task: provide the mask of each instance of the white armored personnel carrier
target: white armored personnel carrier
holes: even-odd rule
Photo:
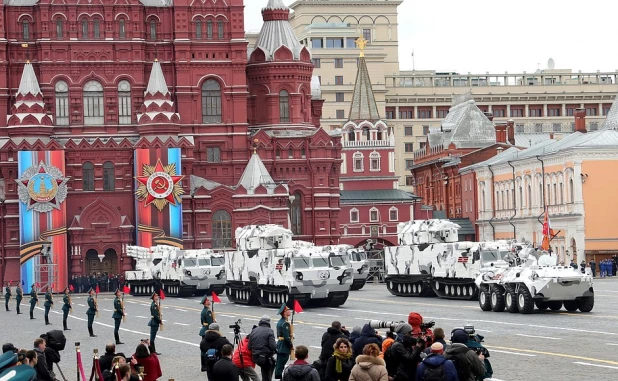
[[[339,306],[346,302],[353,279],[352,270],[347,250],[351,247],[346,245],[328,246],[316,246],[309,242],[293,241],[291,231],[279,225],[267,224],[269,225],[252,225],[238,228],[235,233],[237,250],[225,253],[227,282],[226,289],[228,299],[236,303],[278,307],[292,296],[303,305],[313,304],[320,306]]]
[[[347,251],[350,256],[351,264],[353,271],[353,282],[350,289],[353,290],[359,290],[363,288],[366,283],[367,278],[369,273],[369,268],[367,259],[367,255],[366,251],[362,248],[351,248],[347,250]]]
[[[533,313],[535,307],[541,310],[546,309],[559,310],[563,307],[568,311],[590,312],[594,306],[593,280],[591,274],[584,274],[568,266],[557,265],[557,256],[528,247],[524,247],[518,252],[514,252],[505,258],[509,263],[509,267],[487,272],[478,276],[476,283],[479,288],[479,304],[482,310],[500,312],[506,310],[513,313],[518,312],[525,314]]]
[[[225,282],[225,272],[222,255],[202,252],[199,256],[195,253],[188,254],[185,258],[185,253],[176,247],[163,245],[149,247],[127,246],[127,254],[136,259],[136,270],[125,272],[125,279],[129,284],[132,295],[141,296],[147,296],[163,288],[166,296],[191,296],[196,292],[200,281],[206,281],[202,273],[211,273],[214,280],[205,283],[204,286],[218,286],[217,290],[222,290]],[[211,257],[215,258],[216,263],[199,261]]]
[[[202,296],[213,291],[219,295],[224,292],[226,279],[225,272],[225,258],[223,254],[215,252],[210,249],[198,249],[194,250],[179,250],[179,258],[183,271],[184,276],[183,280],[186,285],[195,287],[194,294]]]
[[[385,282],[390,293],[399,296],[435,296],[431,284],[432,264],[439,260],[439,256],[452,249],[452,243],[457,242],[459,225],[447,220],[432,219],[430,220],[416,220],[398,224],[398,234],[399,246],[385,247],[385,265],[386,271]]]

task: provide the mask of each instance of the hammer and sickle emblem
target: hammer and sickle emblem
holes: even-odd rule
[[[164,180],[160,178],[158,178],[154,180],[153,185],[154,185],[153,189],[158,190],[164,190],[166,189],[166,185]]]

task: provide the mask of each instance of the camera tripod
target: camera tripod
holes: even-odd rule
[[[244,370],[243,372],[244,366],[242,350],[240,350],[241,341],[242,341],[241,335],[240,330],[241,332],[240,324],[239,326],[240,322],[239,320],[237,323],[229,327],[234,329],[234,337],[233,346],[234,348],[238,348],[239,352],[239,357],[241,366],[240,373],[241,371],[241,376],[243,380],[250,379],[244,375]]]

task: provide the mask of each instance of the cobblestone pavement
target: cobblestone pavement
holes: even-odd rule
[[[443,300],[435,298],[403,298],[390,295],[383,284],[369,284],[359,291],[353,291],[344,306],[337,308],[308,309],[295,317],[295,343],[307,345],[310,350],[310,358],[315,359],[319,353],[321,335],[334,319],[349,327],[366,323],[372,319],[391,321],[406,320],[410,311],[420,312],[426,320],[433,320],[448,333],[454,328],[473,323],[478,333],[485,336],[485,344],[490,350],[495,379],[505,381],[528,380],[613,380],[618,369],[618,326],[618,279],[595,281],[595,309],[590,313],[540,312],[530,315],[484,312],[479,309],[478,302]],[[173,378],[177,381],[205,379],[199,365],[200,298],[168,298],[163,301],[164,330],[159,332],[157,344],[164,375],[161,380]],[[97,338],[88,337],[86,322],[86,297],[82,295],[73,296],[74,309],[69,318],[69,331],[65,332],[68,340],[60,365],[67,379],[76,380],[76,360],[74,342],[80,341],[86,371],[89,375],[94,347],[103,353],[105,344],[113,341],[112,294],[100,294],[99,299],[100,317],[95,320],[94,330]],[[62,329],[60,303],[56,297],[57,304],[50,315],[51,326],[44,326],[43,311],[39,306],[35,311],[36,320],[28,320],[28,304],[22,304],[23,315],[16,315],[12,301],[11,312],[0,311],[0,342],[11,342],[18,347],[32,348],[34,338],[52,329]],[[128,356],[132,354],[140,339],[149,337],[149,298],[126,296],[127,321],[121,325],[121,340],[127,344],[118,346],[118,350]],[[217,319],[225,336],[233,342],[233,332],[227,327],[241,318],[243,329],[248,332],[263,314],[270,314],[274,325],[277,317],[274,309],[227,303],[225,296],[221,296],[223,303],[214,305]]]

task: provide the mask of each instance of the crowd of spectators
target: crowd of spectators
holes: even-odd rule
[[[69,283],[73,287],[74,293],[87,293],[90,288],[95,289],[99,287],[100,292],[112,292],[119,288],[122,289],[125,283],[125,277],[121,274],[113,274],[105,272],[106,273],[93,273],[89,275],[82,275],[80,276],[74,275],[70,278]]]

